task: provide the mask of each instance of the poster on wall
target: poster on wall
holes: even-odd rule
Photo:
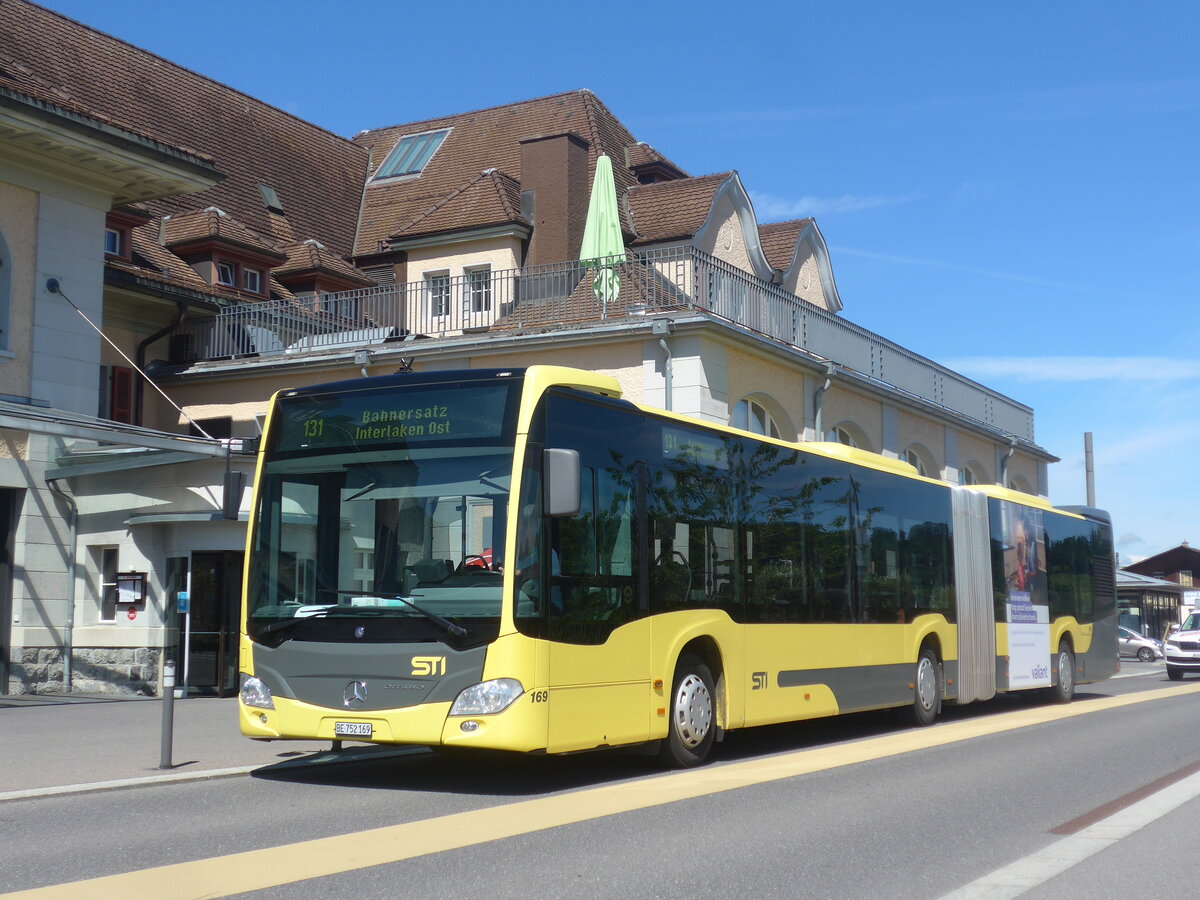
[[[1006,585],[1006,612],[1009,666],[1009,689],[1017,689],[1050,686],[1049,614],[1046,571],[1046,548],[1041,511],[1002,502],[1003,557]]]

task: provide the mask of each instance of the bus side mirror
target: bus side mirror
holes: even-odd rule
[[[578,451],[568,449],[546,448],[543,452],[543,483],[544,487],[543,512],[547,517],[562,517],[579,515],[580,507],[580,464]]]

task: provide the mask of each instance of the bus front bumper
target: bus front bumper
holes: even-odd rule
[[[449,716],[451,702],[429,703],[406,708],[352,712],[321,707],[291,699],[274,697],[274,709],[250,707],[239,701],[239,719],[242,735],[259,740],[309,740],[332,741],[343,740],[387,744],[445,746],[530,752],[545,749],[547,732],[546,703],[531,703],[531,692],[525,692],[503,711],[490,715]],[[338,733],[338,723],[370,727],[370,735]]]

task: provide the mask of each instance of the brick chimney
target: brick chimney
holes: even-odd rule
[[[566,262],[577,258],[581,244],[588,203],[588,141],[572,131],[533,137],[521,141],[521,188],[523,196],[532,191],[533,231],[525,261],[526,265]]]

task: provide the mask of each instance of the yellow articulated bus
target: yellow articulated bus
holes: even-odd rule
[[[836,444],[784,442],[629,403],[612,377],[559,367],[419,373],[350,381],[282,392],[274,398],[260,453],[246,563],[241,643],[240,725],[255,739],[353,741],[553,753],[658,742],[663,762],[678,767],[700,764],[727,730],[888,707],[908,707],[919,724],[933,723],[943,703],[986,700],[999,691],[1039,689],[1060,703],[1070,700],[1077,684],[1109,678],[1118,668],[1112,529],[1104,512],[1085,508],[1057,509],[1038,498],[995,487],[959,487],[921,477],[906,463]]]

